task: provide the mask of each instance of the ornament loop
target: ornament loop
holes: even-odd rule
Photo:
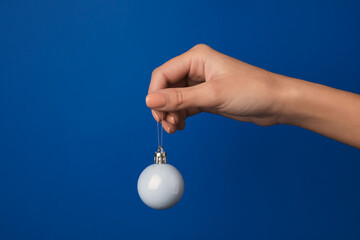
[[[167,155],[165,151],[163,150],[162,146],[158,146],[158,150],[155,152],[154,159],[154,163],[159,164],[166,164],[167,162]]]

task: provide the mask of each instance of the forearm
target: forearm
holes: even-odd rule
[[[336,89],[322,85],[278,75],[289,86],[284,96],[284,101],[282,112],[279,119],[279,123],[297,126],[316,132],[320,134],[355,147],[360,148],[360,95]]]

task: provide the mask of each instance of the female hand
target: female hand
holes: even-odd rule
[[[268,126],[277,123],[278,118],[283,106],[281,99],[283,94],[284,84],[279,81],[274,74],[265,70],[261,69],[220,53],[203,44],[198,44],[187,52],[179,56],[172,59],[156,69],[153,72],[146,102],[151,109],[154,117],[157,121],[161,121],[165,130],[169,133],[173,133],[177,130],[182,130],[185,125],[185,119],[190,116],[203,112],[208,112],[222,115],[236,120],[255,123],[259,125]]]
[[[155,119],[161,122],[165,130],[169,133],[184,129],[186,118],[201,112],[209,112],[231,118],[240,121],[251,122],[263,126],[268,126],[280,123],[302,127],[353,146],[360,148],[360,95],[336,89],[322,85],[269,72],[220,53],[201,43],[182,55],[172,59],[156,69],[153,72],[146,102],[151,109]]]

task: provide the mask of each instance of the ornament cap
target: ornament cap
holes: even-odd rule
[[[158,150],[155,152],[154,159],[154,163],[159,164],[166,164],[167,162],[167,155],[165,151],[163,150],[162,146],[158,146]]]

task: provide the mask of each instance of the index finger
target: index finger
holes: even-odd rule
[[[189,73],[191,66],[191,55],[186,52],[168,61],[161,66],[155,69],[152,73],[151,80],[148,92],[148,94],[157,90],[163,89],[168,87],[171,83],[175,83],[185,78]]]

